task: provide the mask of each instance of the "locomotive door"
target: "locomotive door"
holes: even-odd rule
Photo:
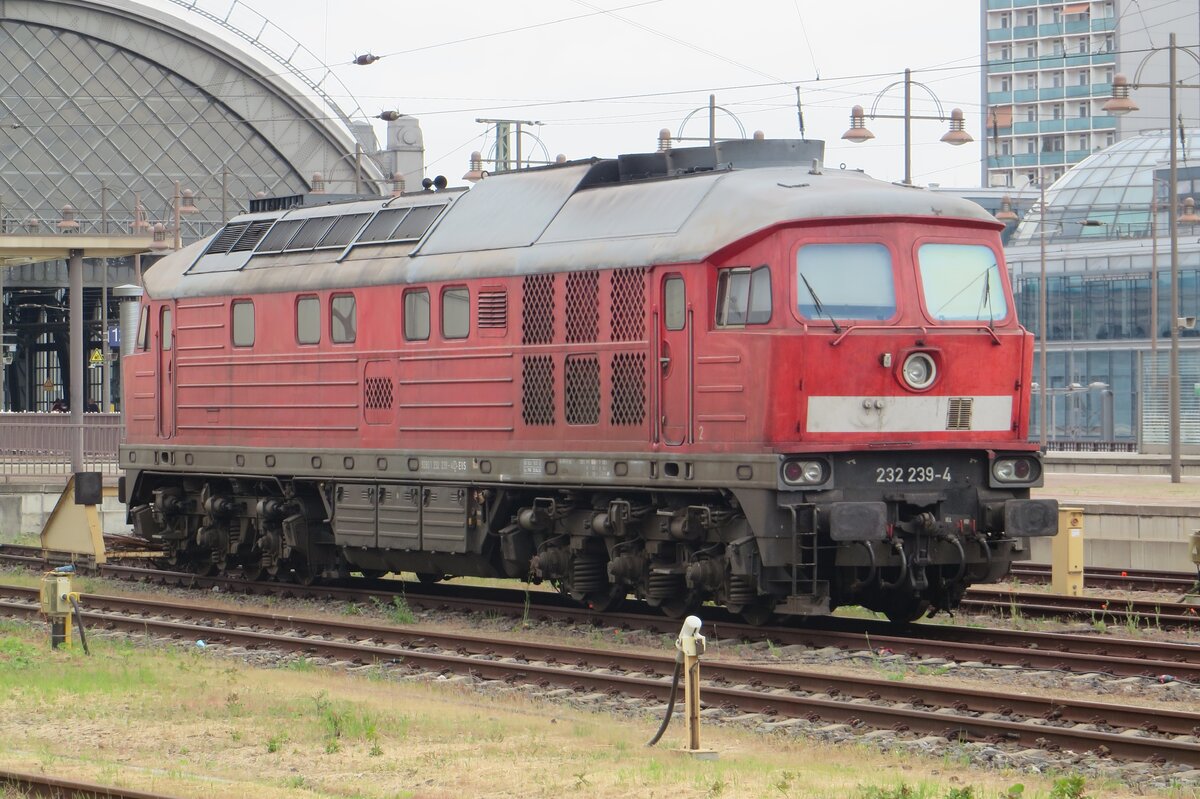
[[[686,284],[681,274],[674,273],[664,276],[661,286],[659,325],[659,361],[660,437],[665,444],[676,446],[687,443],[691,436],[692,322],[686,296]]]
[[[163,305],[160,309],[160,320],[158,340],[157,403],[158,434],[160,438],[171,438],[175,431],[175,367],[172,308],[168,305]]]

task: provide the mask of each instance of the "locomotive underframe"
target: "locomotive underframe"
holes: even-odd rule
[[[1051,502],[1028,499],[1028,488],[995,488],[987,480],[992,454],[982,450],[907,453],[912,462],[939,464],[940,483],[879,485],[877,472],[885,456],[875,453],[830,454],[830,479],[811,490],[784,485],[779,478],[782,456],[692,456],[676,459],[613,455],[580,458],[391,453],[321,454],[176,448],[123,448],[130,518],[139,534],[161,543],[176,565],[199,570],[239,569],[254,576],[272,575],[300,580],[412,570],[426,580],[454,576],[504,576],[550,582],[579,601],[603,609],[632,594],[675,616],[711,599],[756,621],[778,614],[820,614],[842,604],[859,604],[905,621],[930,609],[954,609],[969,583],[998,580],[1024,552],[1021,539],[1005,533],[1004,524],[1023,519],[1023,535],[1050,535]]]

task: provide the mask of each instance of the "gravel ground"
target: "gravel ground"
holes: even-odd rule
[[[994,689],[1002,685],[1021,695],[1067,695],[1104,701],[1119,696],[1134,704],[1200,711],[1200,685],[1138,677],[1119,678],[1097,673],[1078,674],[980,663],[955,663],[935,658],[913,658],[884,649],[848,651],[836,649],[725,641],[710,634],[709,657],[796,666],[915,683]],[[913,751],[986,769],[1008,769],[1031,774],[1078,773],[1090,779],[1111,779],[1142,788],[1200,790],[1200,770],[1152,763],[1122,763],[1097,756],[983,743],[962,743],[941,737],[882,730],[859,729],[843,724],[734,713],[715,706],[702,711],[707,723],[748,727],[765,735],[802,736],[830,743],[871,746],[881,751]],[[443,628],[512,636],[515,632],[540,640],[592,645],[599,651],[618,649],[673,652],[673,636],[557,622],[521,622],[510,619],[434,611],[416,613],[418,623]],[[472,678],[311,658],[314,663],[356,674],[384,668],[389,679],[463,683],[486,695],[502,695],[517,691],[536,699],[625,716],[660,719],[666,705],[647,700],[477,680]],[[112,592],[166,593],[195,602],[233,605],[284,611],[388,621],[387,608],[224,594],[215,590],[200,597],[196,591],[117,583]],[[236,647],[210,646],[206,650],[217,656],[235,657],[258,666],[279,667],[298,656]],[[1092,625],[1065,625],[1024,620],[1019,624],[1040,630],[1059,629],[1096,635]],[[1170,631],[1114,629],[1110,633],[1180,641],[1181,635]],[[987,619],[988,626],[1012,626],[1001,619]],[[957,623],[974,623],[972,619],[958,618]]]

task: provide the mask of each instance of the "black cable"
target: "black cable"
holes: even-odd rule
[[[683,664],[683,653],[679,652],[677,656],[673,670],[671,691],[665,715],[655,735],[646,743],[646,747],[653,747],[661,739],[668,727],[673,714],[674,708],[676,702]]]
[[[72,596],[70,600],[73,610],[80,638],[85,654],[91,656],[86,637],[85,628],[83,622],[81,609],[76,599]]]

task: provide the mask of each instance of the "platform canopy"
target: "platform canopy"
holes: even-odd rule
[[[75,235],[59,234],[55,235],[9,234],[0,236],[0,267],[4,267],[58,260],[67,260],[73,250],[82,251],[83,258],[120,258],[150,251],[152,236],[148,234],[139,236],[131,235]]]

